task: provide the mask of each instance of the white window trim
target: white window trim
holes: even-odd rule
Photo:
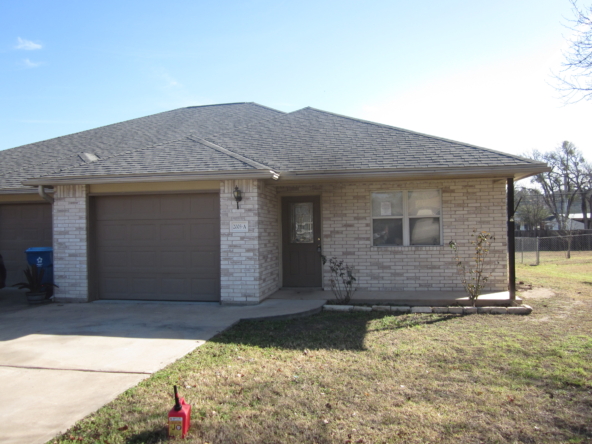
[[[443,220],[442,197],[442,189],[405,189],[403,190],[375,190],[370,192],[370,217],[371,221],[370,226],[370,247],[379,248],[424,247],[437,247],[443,245]],[[409,219],[425,218],[427,216],[413,216],[409,217],[408,210],[408,191],[438,191],[439,195],[440,213],[437,217],[439,218],[440,239],[440,243],[436,245],[432,244],[412,245],[410,243]],[[376,219],[402,219],[403,223],[403,245],[374,245],[374,226],[373,221]],[[373,200],[372,195],[376,193],[395,193],[398,192],[402,192],[403,212],[403,216],[373,216]]]

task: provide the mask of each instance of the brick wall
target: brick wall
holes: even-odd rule
[[[470,256],[470,235],[473,229],[492,232],[496,239],[488,259],[493,273],[486,290],[507,291],[506,249],[505,179],[477,179],[472,180],[454,180],[334,183],[319,185],[277,186],[278,194],[321,194],[323,247],[324,254],[328,257],[336,256],[355,266],[359,289],[385,291],[428,290],[438,291],[458,290],[462,289],[456,269],[454,258],[448,244],[449,240],[456,240],[463,254]],[[440,189],[442,194],[443,246],[406,247],[398,246],[377,247],[371,246],[371,193],[378,191],[413,190],[420,189]],[[328,266],[324,267],[323,284],[326,289],[330,290]]]
[[[281,288],[279,266],[280,266],[279,249],[279,245],[281,241],[279,229],[279,216],[278,199],[276,190],[273,186],[265,185],[264,181],[259,181],[258,194],[259,203],[258,206],[258,231],[259,253],[258,257],[259,261],[259,287],[260,300],[262,300]]]
[[[87,188],[84,184],[74,186],[57,186],[54,194],[53,215],[54,279],[59,288],[55,289],[56,300],[74,302],[88,302],[87,240],[88,236],[88,205]]]
[[[220,198],[221,242],[221,302],[227,304],[256,304],[279,288],[279,262],[278,253],[279,243],[275,189],[265,186],[261,180],[229,180],[221,181]],[[230,231],[230,221],[248,221],[248,231],[236,233]],[[238,186],[242,193],[242,199],[239,210],[233,196],[234,186]]]

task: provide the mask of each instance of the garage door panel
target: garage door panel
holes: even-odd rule
[[[188,252],[184,251],[163,251],[161,256],[162,258],[162,267],[169,269],[184,269],[188,267],[189,263],[189,256]]]
[[[22,282],[24,278],[23,271],[27,266],[25,250],[32,247],[52,247],[52,208],[50,204],[0,204],[0,249],[7,271],[6,285],[11,285],[17,282]]]
[[[134,293],[139,294],[152,294],[154,295],[159,293],[158,284],[158,280],[154,278],[134,278],[130,279],[132,288]]]
[[[165,291],[169,294],[175,294],[180,295],[189,294],[191,291],[190,282],[183,276],[177,278],[173,277],[167,277],[162,279],[161,287],[165,293]]]
[[[209,251],[191,252],[190,266],[194,269],[202,269],[210,271],[218,267],[218,263],[215,262],[218,256],[218,251]]]
[[[192,292],[196,292],[198,291],[203,295],[201,300],[214,301],[219,300],[219,295],[220,291],[219,287],[219,283],[212,282],[212,279],[201,279],[195,278],[191,280]]]
[[[137,219],[159,217],[161,212],[160,207],[160,200],[158,197],[146,196],[139,197],[129,198],[132,218]]]
[[[120,223],[105,223],[97,228],[98,232],[98,236],[106,242],[112,241],[117,242],[124,240],[128,237],[128,226]]]
[[[214,201],[210,199],[204,198],[203,199],[203,195],[196,195],[191,201],[190,209],[191,211],[191,217],[206,219],[219,219],[219,201]]]
[[[208,220],[207,222],[200,224],[195,223],[191,225],[191,235],[190,239],[193,241],[197,241],[202,242],[206,245],[219,245],[220,228],[219,221],[218,223]]]
[[[141,251],[130,251],[127,253],[129,259],[127,264],[125,264],[125,269],[130,269],[136,271],[136,270],[155,269],[160,266],[160,260],[158,252],[153,250],[145,251],[139,250]]]
[[[96,258],[98,296],[103,299],[189,300],[202,301],[219,300],[220,252],[219,196],[215,194],[182,194],[176,195],[141,196],[103,196],[93,198],[93,212]],[[112,209],[132,208],[124,217]],[[114,284],[125,281],[125,289],[113,288]],[[199,280],[199,286],[194,283],[195,279]],[[194,213],[200,208],[199,214]]]
[[[101,278],[101,284],[105,291],[111,294],[124,294],[128,293],[128,278],[121,276],[122,277],[112,276],[114,277]]]
[[[170,241],[168,242],[179,241],[184,241],[187,237],[187,228],[185,224],[160,224],[160,239],[164,241]]]
[[[190,205],[187,198],[182,196],[170,196],[166,199],[161,199],[161,210],[163,214],[175,214],[179,218],[183,218],[190,217]]]
[[[100,220],[113,220],[128,219],[130,216],[130,211],[129,200],[125,198],[122,198],[116,201],[109,201],[107,202],[99,199],[95,200],[96,217]]]
[[[160,231],[158,225],[154,224],[135,224],[131,230],[131,241],[156,241],[160,240],[159,231]]]
[[[3,245],[7,245],[5,246],[0,254],[4,255],[7,248],[10,248],[10,241],[14,241],[16,240],[30,238],[31,231],[30,230],[26,233],[22,233],[15,227],[4,227],[1,234],[4,241]],[[29,236],[26,236],[28,232]]]
[[[26,221],[35,221],[42,217],[43,209],[38,205],[23,205],[21,209],[21,214],[22,218]]]

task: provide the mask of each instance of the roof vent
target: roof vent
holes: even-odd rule
[[[80,153],[79,156],[84,162],[88,163],[96,161],[100,159],[95,155],[91,153]]]

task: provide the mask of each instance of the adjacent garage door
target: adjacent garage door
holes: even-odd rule
[[[50,204],[0,204],[0,253],[3,257],[7,271],[6,285],[8,286],[24,280],[23,270],[27,267],[25,251],[31,247],[52,247],[52,208]]]
[[[103,299],[194,301],[220,301],[220,239],[219,194],[188,194],[166,195],[100,196],[90,198],[93,224],[93,246],[94,256],[92,282],[98,298]]]

